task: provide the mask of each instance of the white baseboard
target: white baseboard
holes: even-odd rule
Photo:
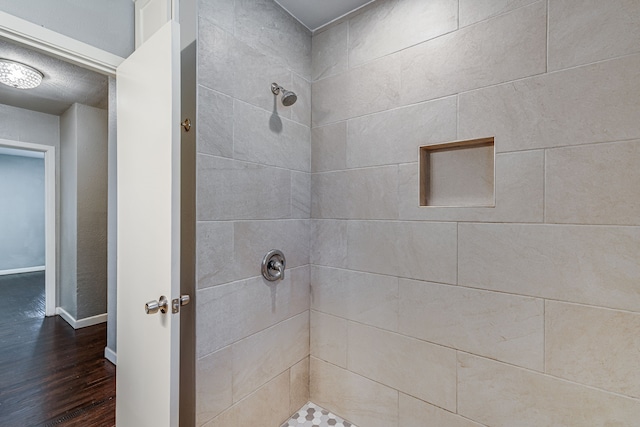
[[[116,352],[115,352],[108,347],[105,347],[104,354],[105,358],[115,365],[117,365],[117,356]]]
[[[107,313],[102,314],[90,317],[77,320],[74,317],[61,307],[56,307],[56,314],[61,317],[75,329],[78,329],[106,322],[107,320]]]
[[[4,270],[0,270],[0,276],[3,275],[8,275],[26,273],[42,271],[45,271],[45,267],[44,265],[42,266],[29,267],[21,268]]]

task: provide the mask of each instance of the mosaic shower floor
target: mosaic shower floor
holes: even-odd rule
[[[281,427],[325,427],[329,426],[338,427],[357,427],[326,410],[310,402],[309,402],[293,415],[291,419],[283,424]]]

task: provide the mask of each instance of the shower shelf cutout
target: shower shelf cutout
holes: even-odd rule
[[[494,137],[444,143],[419,147],[419,159],[420,175],[419,179],[420,193],[420,206],[429,207],[495,207],[495,160]]]

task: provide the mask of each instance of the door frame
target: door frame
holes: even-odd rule
[[[0,146],[10,148],[36,152],[40,152],[44,154],[45,202],[45,316],[52,316],[56,314],[57,299],[56,288],[56,216],[56,151],[54,146],[44,145],[10,140],[0,139]]]

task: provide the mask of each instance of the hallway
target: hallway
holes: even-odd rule
[[[8,427],[37,426],[77,426],[110,427],[115,425],[115,366],[102,357],[106,341],[106,323],[76,330],[58,316],[44,318],[44,272],[15,275],[0,276],[0,293],[5,303],[0,319],[0,408],[0,425]]]

